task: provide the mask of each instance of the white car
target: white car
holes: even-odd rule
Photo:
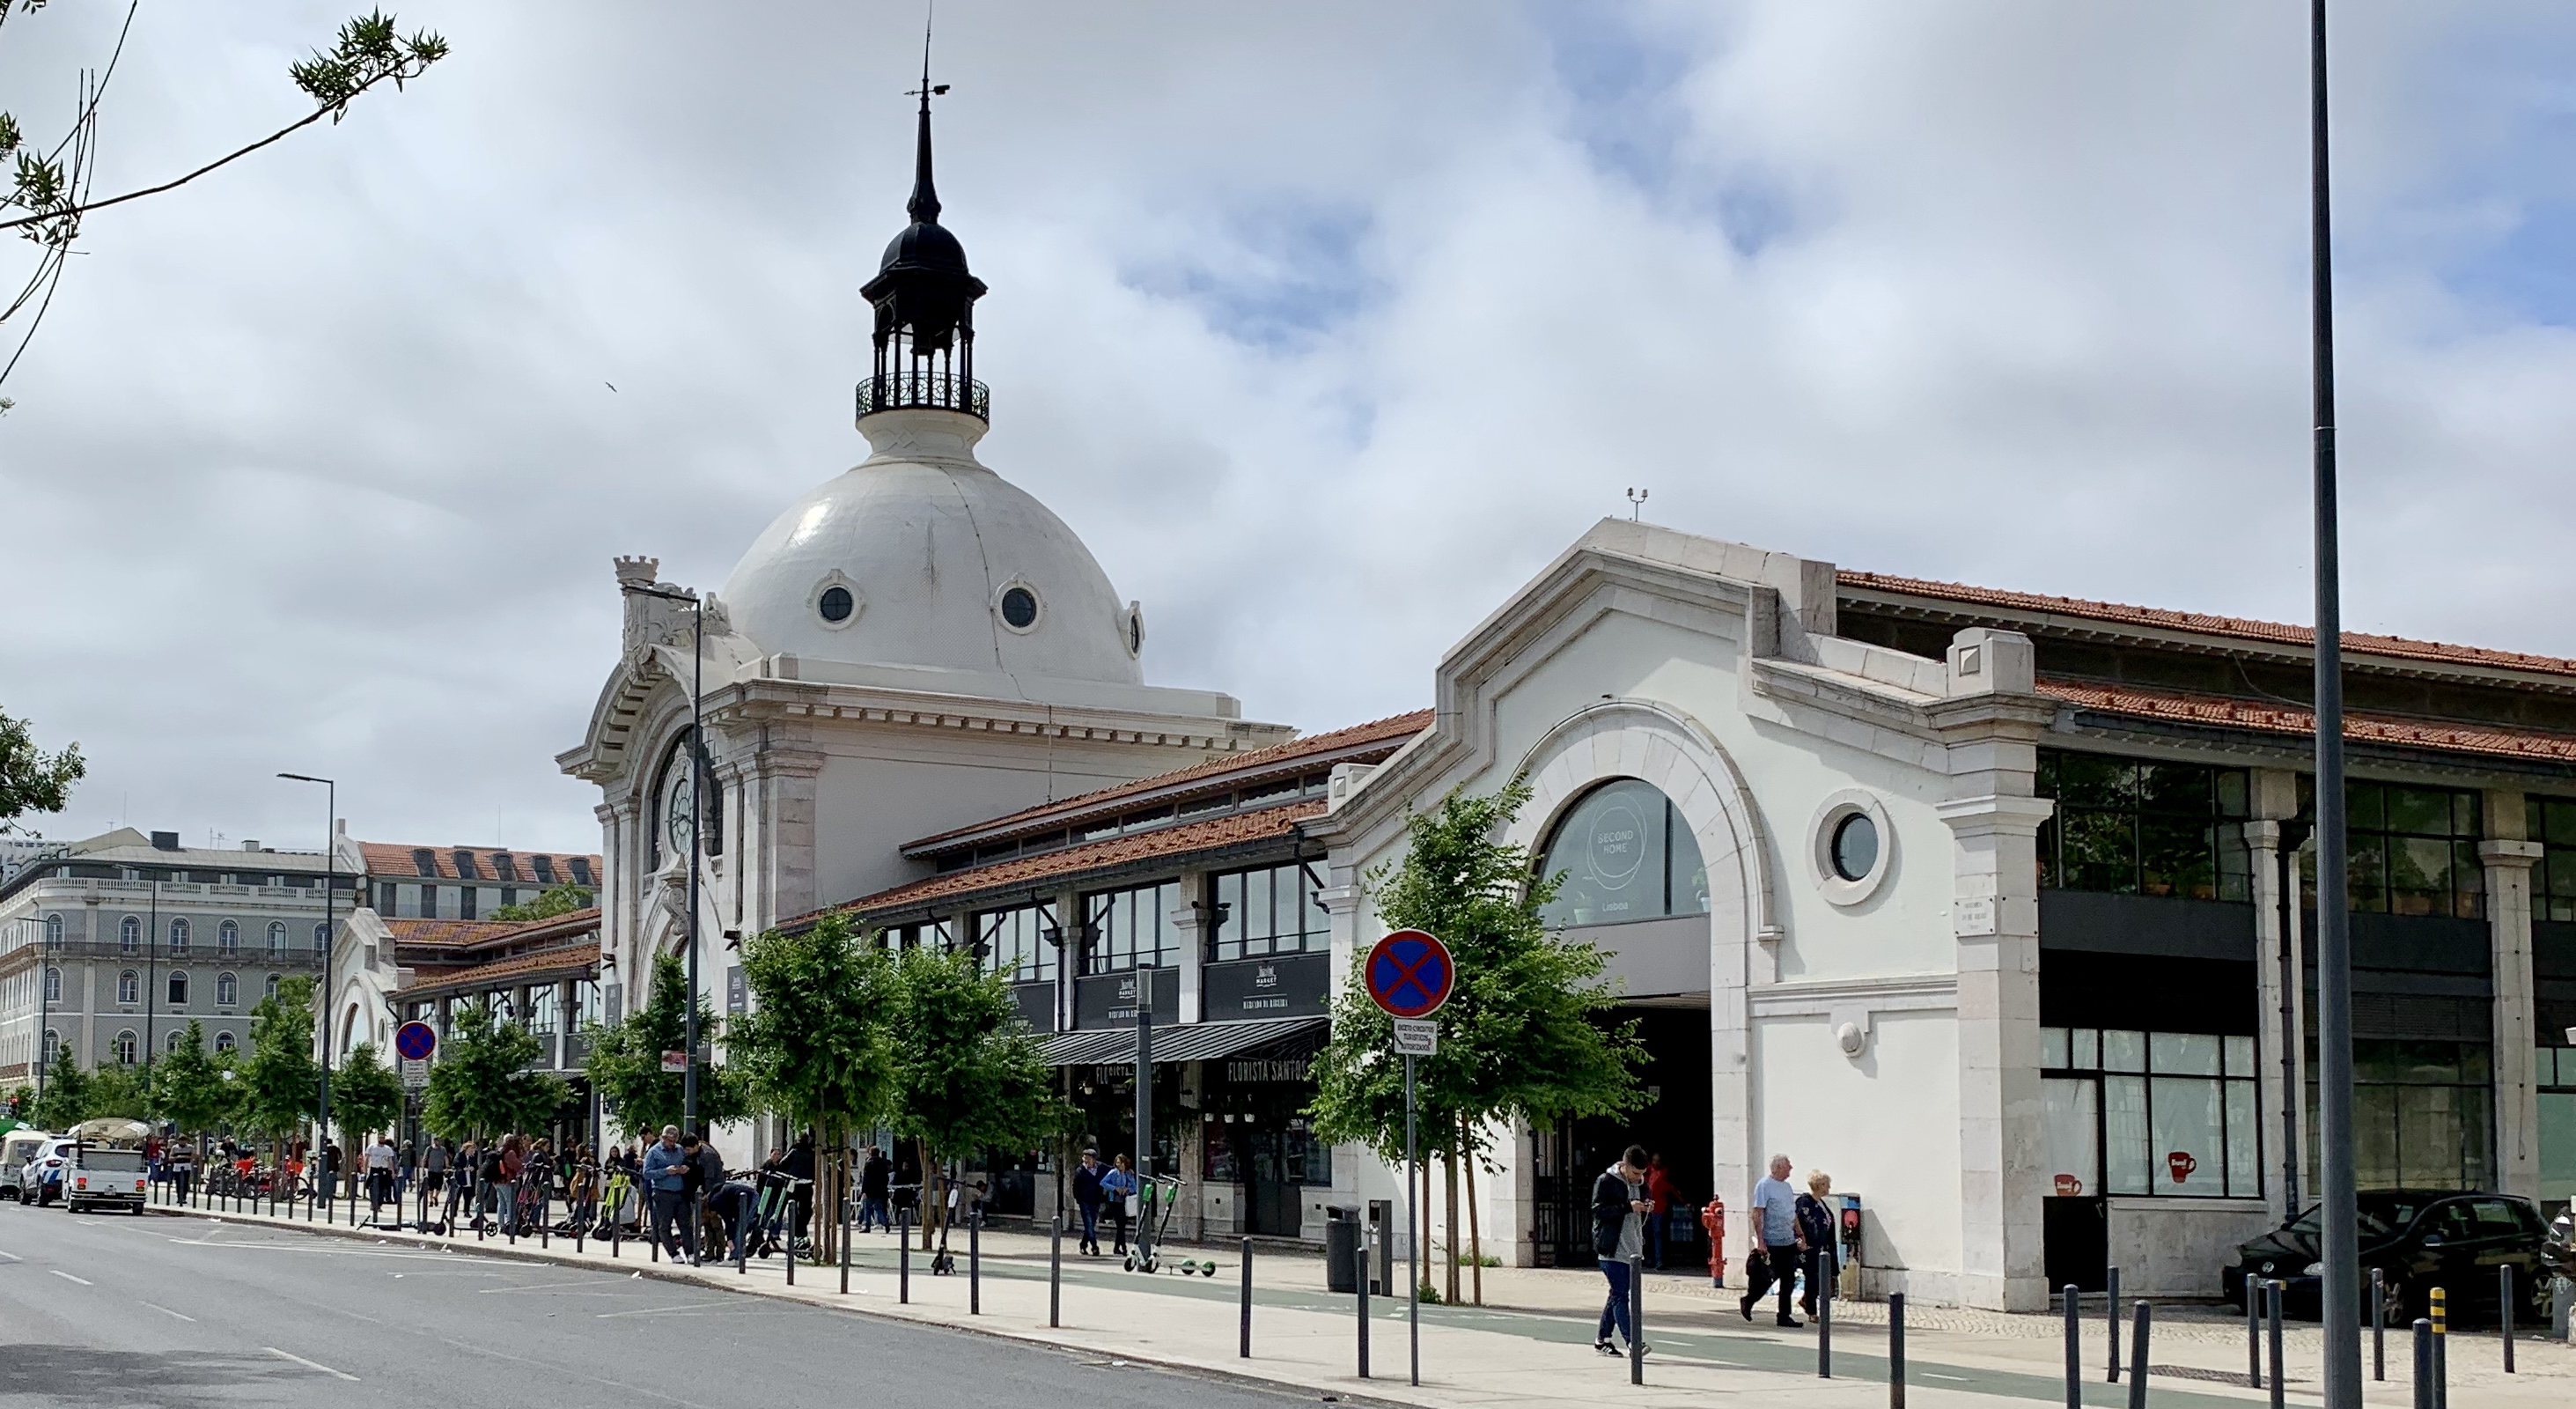
[[[53,1137],[43,1131],[31,1129],[18,1129],[0,1138],[0,1197],[15,1200],[21,1197],[19,1178],[21,1170],[28,1160],[39,1152]]]
[[[19,1201],[41,1207],[61,1197],[60,1176],[71,1151],[79,1142],[67,1137],[47,1137],[39,1147],[29,1154],[16,1173]]]
[[[101,1205],[123,1207],[139,1216],[145,1205],[148,1174],[143,1154],[137,1150],[112,1149],[73,1143],[60,1174],[61,1194],[70,1213]]]

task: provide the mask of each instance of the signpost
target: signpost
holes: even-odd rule
[[[399,1062],[402,1084],[409,1090],[420,1090],[428,1084],[430,1061],[436,1048],[437,1038],[435,1029],[425,1022],[414,1020],[403,1023],[395,1035],[394,1046]]]
[[[687,1051],[682,1050],[670,1050],[660,1053],[660,1071],[664,1074],[686,1074],[690,1068]]]
[[[1415,1066],[1418,1056],[1436,1055],[1438,1026],[1430,1017],[1451,997],[1456,973],[1450,952],[1439,939],[1422,930],[1406,929],[1387,934],[1370,950],[1363,972],[1370,996],[1394,1021],[1394,1046],[1403,1057],[1406,1118],[1406,1216],[1410,1384],[1419,1386],[1419,1237],[1415,1192],[1417,1175]]]

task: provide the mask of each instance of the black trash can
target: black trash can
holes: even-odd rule
[[[1341,1294],[1356,1294],[1362,1234],[1359,1207],[1329,1204],[1326,1208],[1325,1245],[1328,1291]]]

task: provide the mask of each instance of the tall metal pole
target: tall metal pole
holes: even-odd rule
[[[697,1013],[700,977],[700,857],[702,853],[701,825],[705,814],[704,740],[702,722],[703,677],[703,592],[691,599],[695,612],[693,675],[691,706],[688,892],[688,907],[686,972],[688,999],[685,1010],[684,1130],[697,1133],[699,1031]]]
[[[2323,1257],[2323,1390],[2326,1409],[2361,1409],[2361,1386],[2353,1116],[2346,818],[2340,654],[2339,552],[2334,401],[2326,0],[2311,0],[2312,353],[2315,630],[2316,809],[2318,878],[2317,962],[2320,1129],[2319,1171]]]
[[[1152,1127],[1152,1013],[1155,970],[1141,964],[1134,970],[1137,1007],[1137,1023],[1135,1065],[1135,1088],[1136,1174],[1139,1196],[1139,1214],[1134,1245],[1138,1268],[1149,1267],[1150,1239],[1150,1198]]]
[[[1416,1132],[1416,1057],[1408,1053],[1403,1058],[1405,1087],[1406,1139],[1405,1183],[1407,1196],[1405,1237],[1408,1278],[1408,1306],[1410,1369],[1410,1384],[1419,1386],[1419,1309],[1420,1269],[1417,1264],[1419,1236],[1415,1203],[1417,1153]]]
[[[157,1013],[157,961],[159,938],[158,900],[161,878],[153,878],[149,925],[146,934],[147,971],[145,991],[146,1007],[146,1027],[142,1054],[146,1089],[149,1090]]]

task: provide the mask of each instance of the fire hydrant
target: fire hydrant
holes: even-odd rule
[[[1713,1198],[1702,1210],[1701,1221],[1709,1236],[1711,1251],[1709,1265],[1713,1286],[1721,1288],[1725,1287],[1724,1274],[1726,1263],[1724,1252],[1725,1207],[1721,1199]]]

